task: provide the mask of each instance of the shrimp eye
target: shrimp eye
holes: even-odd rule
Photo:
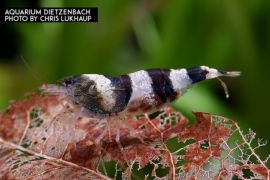
[[[66,78],[61,80],[60,81],[60,82],[62,85],[67,87],[68,86],[72,84],[73,82],[71,78]]]
[[[64,83],[65,85],[69,85],[73,83],[72,82],[69,78],[68,80],[65,80]]]

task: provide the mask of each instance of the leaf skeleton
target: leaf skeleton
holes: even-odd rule
[[[74,104],[85,109],[90,116],[99,117],[106,117],[119,116],[129,114],[133,114],[137,115],[155,111],[169,104],[177,99],[185,93],[188,88],[194,84],[204,80],[217,78],[222,76],[235,77],[240,75],[240,72],[236,71],[223,71],[205,66],[199,66],[199,67],[176,69],[154,69],[142,70],[128,74],[115,77],[96,74],[85,74],[67,77],[60,80],[61,87]],[[221,82],[226,91],[225,83]]]

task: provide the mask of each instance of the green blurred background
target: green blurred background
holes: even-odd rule
[[[7,107],[10,100],[23,98],[25,93],[34,89],[43,83],[54,83],[59,79],[65,76],[86,73],[98,73],[110,75],[117,75],[149,68],[178,68],[205,65],[225,70],[242,70],[242,76],[238,78],[228,78],[224,79],[229,88],[231,98],[226,99],[223,90],[218,81],[214,80],[200,83],[194,87],[173,105],[192,119],[191,111],[203,111],[221,115],[231,118],[239,123],[243,129],[252,128],[258,136],[269,140],[270,121],[267,114],[270,109],[270,86],[269,82],[270,72],[270,0],[207,0],[203,1],[197,0],[99,0],[75,1],[69,0],[11,1],[5,0],[5,7],[99,7],[99,23],[11,23],[7,24],[1,23],[0,76],[0,109]],[[262,156],[266,156],[270,150],[269,146],[261,149]]]

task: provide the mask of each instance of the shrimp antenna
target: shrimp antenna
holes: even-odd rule
[[[20,55],[20,57],[19,57],[22,61],[26,68],[32,75],[39,83],[43,82],[39,76],[38,77],[37,73],[35,73],[33,69],[23,56],[24,55]]]

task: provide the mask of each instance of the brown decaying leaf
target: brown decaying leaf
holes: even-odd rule
[[[113,118],[90,118],[83,115],[81,108],[73,106],[66,98],[55,96],[40,96],[33,93],[24,100],[12,103],[8,109],[0,116],[0,179],[108,179],[115,178],[120,169],[123,178],[137,178],[132,174],[135,164],[139,164],[139,170],[149,164],[155,165],[148,176],[155,178],[186,179],[229,179],[233,177],[244,179],[248,176],[255,179],[269,179],[269,169],[265,166],[266,161],[261,160],[250,144],[256,138],[252,136],[251,141],[245,136],[235,122],[226,118],[201,112],[194,113],[197,119],[196,124],[188,125],[187,120],[181,113],[169,108],[165,109],[155,117],[146,114],[138,117],[127,117],[123,119]],[[106,172],[100,172],[100,166],[105,162],[113,160],[117,162],[117,168],[113,177],[108,177]],[[173,150],[168,146],[169,139],[176,137],[179,148]],[[169,173],[162,177],[159,177],[157,168],[169,167]],[[240,135],[239,142],[228,143],[235,133]],[[256,159],[255,165],[251,163],[251,158]],[[247,169],[251,171],[248,175],[243,172]],[[126,164],[128,168],[121,168],[124,164]],[[247,148],[249,153],[245,154]]]

